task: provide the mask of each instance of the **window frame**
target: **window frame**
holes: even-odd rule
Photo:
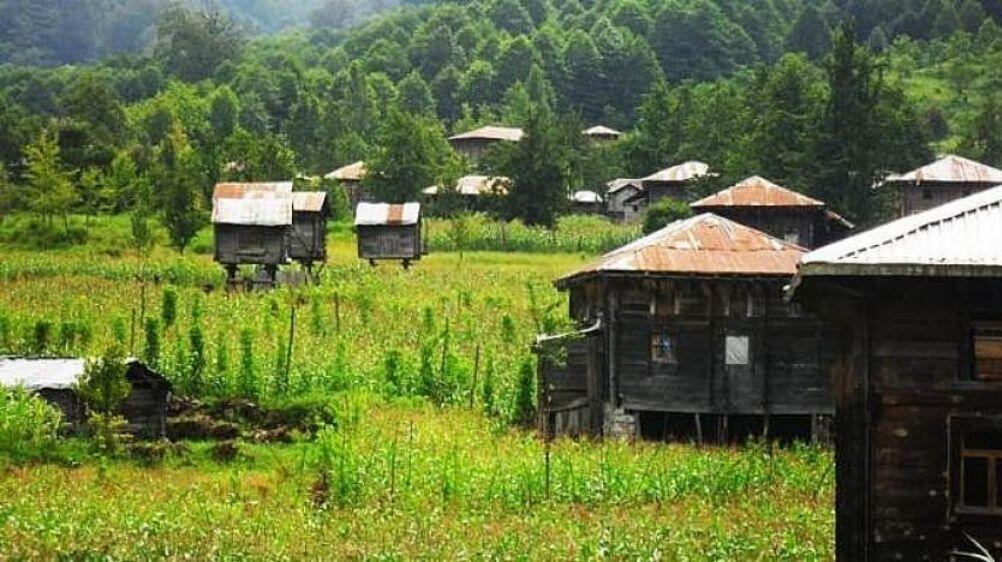
[[[979,365],[980,362],[977,350],[978,332],[980,329],[991,328],[999,331],[999,339],[1002,339],[1002,321],[994,320],[972,320],[969,324],[967,332],[968,368],[968,379],[975,382],[990,384],[1002,384],[1002,374],[996,377],[983,377],[980,372]]]
[[[678,343],[678,335],[670,330],[666,327],[655,327],[651,329],[649,340],[649,354],[651,363],[656,365],[671,366],[678,366],[678,355],[676,351]],[[668,349],[667,354],[662,354],[665,339],[668,343]]]
[[[1002,518],[1002,480],[998,479],[999,471],[998,467],[1002,465],[1002,448],[990,449],[965,448],[965,436],[975,433],[996,433],[1002,441],[1002,416],[983,417],[977,416],[955,416],[951,415],[948,419],[950,441],[949,472],[951,512],[955,515],[985,517],[994,522]],[[970,506],[964,504],[966,485],[964,458],[986,458],[988,462],[986,468],[986,490],[987,506]]]

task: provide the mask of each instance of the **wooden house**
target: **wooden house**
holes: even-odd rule
[[[66,422],[71,426],[78,426],[86,420],[85,409],[74,387],[85,371],[85,360],[77,358],[69,359],[45,359],[1,358],[0,363],[0,385],[9,388],[19,387],[36,394],[60,409]],[[138,437],[151,438],[165,437],[167,396],[172,388],[167,380],[138,360],[131,359],[126,362],[126,377],[131,386],[131,392],[121,406],[120,413],[127,421],[126,431]]]
[[[712,175],[707,164],[697,161],[688,161],[656,172],[640,179],[642,193],[635,197],[643,200],[643,206],[649,205],[663,198],[671,198],[683,201],[689,200],[688,190],[696,180]]]
[[[805,249],[718,216],[704,214],[683,220],[603,256],[600,260],[555,282],[558,288],[569,292],[570,314],[582,329],[574,334],[541,338],[536,348],[540,355],[540,425],[545,433],[610,435],[681,436],[704,440],[725,440],[756,435],[809,438],[824,434],[833,408],[825,368],[833,354],[828,326],[784,301],[783,287],[789,282]]]
[[[593,141],[602,143],[607,142],[613,142],[618,140],[622,137],[623,133],[617,130],[602,125],[599,125],[588,128],[581,133]]]
[[[621,222],[632,222],[640,218],[643,208],[642,198],[637,197],[643,193],[643,187],[640,179],[618,178],[607,183],[606,208],[606,213],[611,219]]]
[[[881,188],[897,188],[900,201],[900,216],[905,216],[926,210],[989,188],[1002,184],[1002,170],[961,157],[953,155],[947,155],[935,162],[905,174],[888,176],[880,185]]]
[[[311,270],[314,263],[326,261],[327,239],[327,221],[330,215],[330,211],[325,192],[292,192],[292,224],[287,238],[288,246],[288,252],[290,259],[300,262],[307,270]]]
[[[805,255],[793,286],[793,298],[839,326],[841,343],[834,365],[834,391],[836,410],[836,553],[838,561],[933,561],[969,559],[950,555],[955,550],[978,551],[968,535],[998,558],[1002,553],[1002,244],[1002,187],[997,187],[870,230]]]
[[[487,202],[490,198],[504,196],[509,192],[512,184],[510,178],[502,176],[494,177],[482,175],[467,175],[458,179],[455,185],[448,189],[441,185],[431,186],[422,190],[422,193],[427,200],[433,201],[448,194],[458,196],[464,207],[473,210],[486,210]]]
[[[357,161],[337,169],[325,175],[324,178],[328,180],[335,180],[344,190],[346,199],[353,213],[357,206],[361,202],[372,202],[374,199],[362,185],[366,172],[365,162],[361,161]]]
[[[825,203],[780,186],[761,177],[755,176],[746,179],[724,190],[692,203],[690,207],[697,213],[710,212],[762,231],[795,244],[810,248],[816,248],[843,238],[853,228],[852,224],[826,208]]]
[[[601,196],[597,192],[586,190],[579,190],[569,195],[568,198],[572,212],[580,214],[603,214],[605,206]]]
[[[473,162],[478,162],[486,150],[497,143],[506,142],[520,142],[524,135],[522,128],[494,126],[486,126],[474,130],[462,133],[449,137],[448,141],[455,151]]]
[[[377,260],[402,260],[405,268],[413,261],[419,260],[422,252],[421,221],[421,208],[419,203],[392,204],[380,203],[361,203],[356,210],[355,224],[358,238],[358,253],[360,258],[369,260],[373,266]]]
[[[292,226],[292,182],[270,183],[222,183],[216,185],[213,196],[212,224],[214,229],[215,246],[214,259],[225,267],[229,284],[235,282],[238,267],[245,264],[263,266],[270,283],[274,283],[279,266],[289,262],[287,238]]]

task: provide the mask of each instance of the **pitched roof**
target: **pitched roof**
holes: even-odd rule
[[[618,178],[607,182],[608,192],[610,193],[614,193],[627,187],[631,187],[637,190],[642,190],[642,180],[638,179],[624,178]]]
[[[221,183],[216,185],[213,194],[213,206],[211,219],[213,224],[223,224],[253,226],[291,226],[293,206],[292,182],[272,182],[270,183]]]
[[[677,221],[658,231],[605,255],[595,262],[558,280],[558,286],[566,286],[575,279],[602,274],[678,275],[727,275],[792,276],[796,270],[796,264],[807,250],[751,228],[710,213],[705,213],[688,219]]]
[[[820,275],[927,276],[1002,276],[1002,186],[998,186],[920,213],[905,217],[848,238],[809,253],[801,261],[799,277]]]
[[[292,208],[294,212],[320,212],[324,209],[327,194],[321,190],[314,192],[292,192]]]
[[[504,194],[508,192],[508,189],[511,184],[511,179],[503,176],[494,177],[479,175],[468,175],[458,179],[455,188],[457,192],[462,195],[476,196],[495,192]],[[437,195],[443,186],[435,185],[422,190],[422,193],[429,195]]]
[[[965,158],[954,155],[947,155],[932,163],[902,175],[892,175],[886,178],[883,183],[912,183],[919,184],[927,182],[936,183],[979,183],[1002,184],[1002,170]]]
[[[462,133],[449,137],[448,141],[477,139],[507,141],[517,142],[521,140],[524,135],[523,129],[518,128],[495,126],[485,126],[474,130]]]
[[[691,208],[744,206],[749,207],[824,207],[824,203],[778,185],[764,178],[757,176],[752,176],[730,187],[691,204]]]
[[[337,169],[325,175],[325,179],[332,179],[342,181],[360,181],[365,177],[366,169],[364,161],[358,161]]]
[[[355,226],[361,226],[416,225],[420,216],[420,203],[393,204],[381,203],[369,203],[363,202],[358,204],[356,211]]]
[[[709,171],[709,165],[705,163],[697,161],[689,161],[656,172],[648,176],[641,179],[642,182],[680,182],[687,181],[708,175]]]
[[[0,358],[0,386],[8,388],[19,387],[32,391],[47,389],[55,390],[72,388],[83,374],[86,367],[86,361],[82,358],[39,358],[35,359],[21,358]],[[126,364],[137,363],[138,359],[128,358]]]
[[[600,195],[594,191],[584,190],[579,190],[568,196],[569,200],[575,203],[586,204],[593,204],[602,203],[602,199]]]
[[[601,125],[596,125],[585,130],[582,132],[585,136],[608,138],[617,138],[622,136],[623,132]]]

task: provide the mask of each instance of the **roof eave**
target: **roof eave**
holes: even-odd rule
[[[815,262],[801,264],[798,277],[834,277],[838,276],[847,277],[952,277],[959,278],[1002,277],[1002,266],[996,265],[956,264],[930,264],[904,263],[880,264]]]

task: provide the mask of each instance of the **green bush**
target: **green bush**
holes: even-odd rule
[[[692,212],[688,204],[682,201],[670,198],[664,198],[649,206],[644,216],[643,229],[644,234],[650,234],[660,229],[673,222],[692,216]]]
[[[42,399],[22,389],[0,389],[0,453],[17,457],[21,457],[43,452],[54,443],[63,424],[63,416],[59,410]]]

